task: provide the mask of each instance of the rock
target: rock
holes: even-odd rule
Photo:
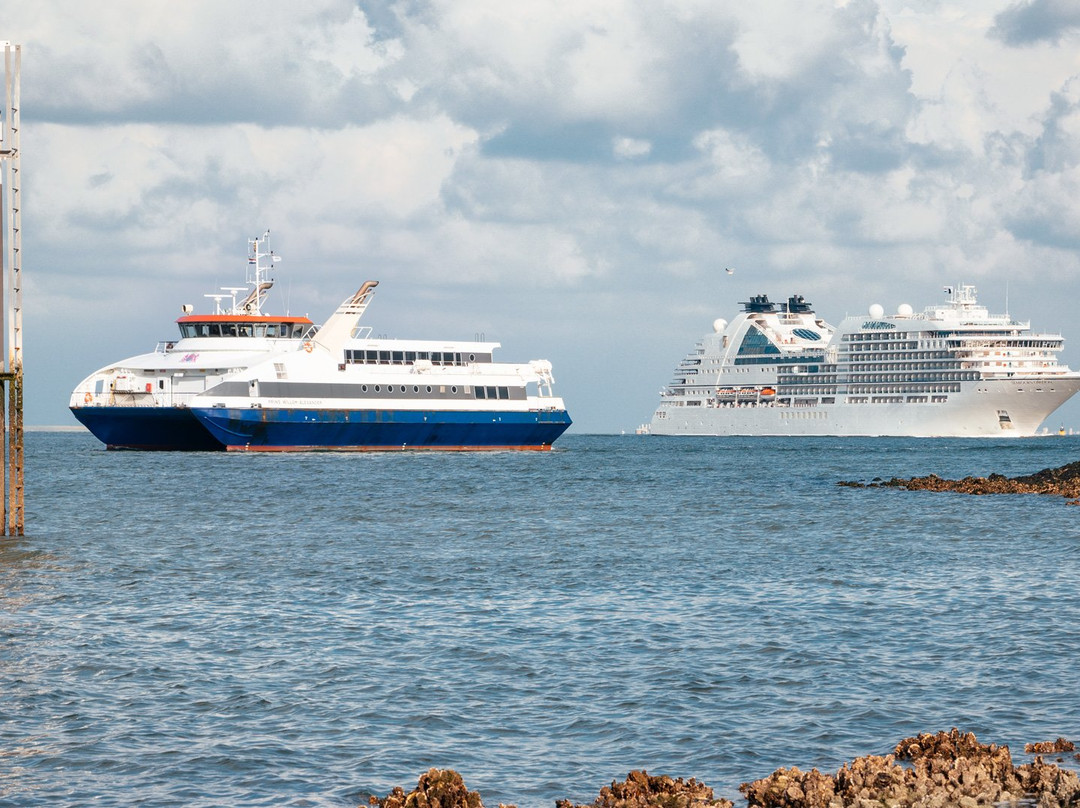
[[[432,769],[420,776],[416,789],[406,794],[402,788],[396,787],[383,799],[372,798],[368,804],[382,808],[483,808],[479,792],[468,791],[460,774],[452,770]]]
[[[847,487],[862,488],[893,487],[908,490],[949,491],[976,495],[993,494],[1031,493],[1066,497],[1068,504],[1080,504],[1080,461],[1057,468],[1048,468],[1033,474],[1009,478],[995,472],[986,477],[968,477],[958,480],[946,480],[934,474],[907,479],[895,478],[882,482],[877,477],[869,484],[846,480],[837,484]]]
[[[673,779],[667,776],[649,776],[643,769],[629,772],[626,780],[621,783],[613,781],[610,786],[604,786],[591,806],[574,806],[570,800],[556,800],[556,808],[734,808],[730,800],[714,798],[713,789],[691,778],[688,782],[681,778]]]
[[[1024,751],[1029,754],[1049,754],[1075,751],[1075,747],[1074,743],[1060,736],[1056,741],[1032,743],[1025,744]]]
[[[843,765],[834,776],[813,771],[805,774],[796,768],[776,770],[771,776],[739,786],[752,808],[844,808],[865,806],[869,808],[944,808],[948,806],[975,808],[1021,799],[1038,804],[1039,808],[1075,808],[1080,805],[1080,780],[1075,773],[1037,759],[1028,765],[1014,768],[1008,746],[981,745],[972,733],[962,733],[954,727],[951,731],[902,739],[891,756],[863,756]]]

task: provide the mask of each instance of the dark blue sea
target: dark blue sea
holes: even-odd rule
[[[1080,460],[1080,438],[1056,437],[1011,441],[884,439],[682,439],[568,435],[550,453],[249,455],[109,452],[87,434],[35,432],[27,435],[26,537],[0,541],[0,806],[356,806],[399,785],[409,791],[428,767],[454,768],[485,803],[551,808],[557,798],[591,803],[601,787],[633,770],[697,778],[742,805],[738,785],[789,765],[833,771],[856,756],[888,753],[903,737],[955,727],[1008,746],[1021,763],[1023,743],[1080,735],[1080,508],[1039,495],[987,497],[839,487],[837,481],[913,475],[1021,474]]]

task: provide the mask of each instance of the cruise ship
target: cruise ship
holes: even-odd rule
[[[800,295],[775,303],[765,295],[753,295],[733,321],[715,320],[713,328],[677,366],[647,429],[652,435],[779,435],[957,437],[1021,437],[1034,435],[1045,419],[1080,388],[1080,374],[1057,362],[1065,340],[1059,334],[1033,333],[1029,323],[994,313],[979,304],[974,286],[944,287],[948,300],[918,313],[904,303],[890,316],[876,303],[865,316],[846,317],[837,328],[826,323]]]
[[[214,301],[214,313],[194,314],[194,305],[183,305],[183,315],[177,321],[180,337],[159,342],[153,351],[115,362],[94,372],[75,387],[68,404],[75,417],[110,449],[179,450],[221,450],[222,446],[191,413],[189,406],[195,396],[218,384],[222,379],[270,355],[296,351],[314,334],[315,324],[306,317],[266,315],[262,309],[273,281],[269,276],[274,263],[281,259],[269,248],[269,230],[262,237],[248,240],[249,249],[245,287],[225,287],[220,293],[205,295]]]
[[[497,342],[378,339],[358,324],[379,282],[367,281],[296,351],[274,356],[231,375],[190,401],[191,411],[220,444],[233,451],[503,450],[546,450],[572,424],[562,399],[554,395],[552,366],[546,359],[514,364],[494,361]]]

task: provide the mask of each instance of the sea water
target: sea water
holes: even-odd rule
[[[30,433],[26,449],[26,537],[0,541],[0,806],[355,806],[400,785],[408,791],[428,767],[455,768],[485,803],[551,808],[556,798],[591,803],[601,787],[635,769],[699,779],[739,804],[738,785],[788,765],[832,771],[855,756],[887,753],[905,736],[957,727],[984,741],[1009,744],[1020,763],[1024,742],[1080,735],[1080,509],[1045,496],[978,496],[839,487],[837,481],[913,475],[1024,474],[1077,460],[1080,440],[1055,437],[1009,441],[886,439],[678,439],[566,435],[551,453],[215,454],[108,452],[86,433]]]

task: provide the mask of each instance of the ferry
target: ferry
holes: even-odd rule
[[[562,399],[554,395],[551,363],[543,359],[518,364],[494,361],[497,342],[378,339],[358,323],[371,300],[377,281],[366,281],[298,351],[277,355],[228,376],[190,401],[191,412],[218,442],[230,451],[545,450],[572,424]]]
[[[269,230],[262,237],[248,240],[249,249],[245,287],[226,287],[219,293],[205,295],[214,301],[214,313],[194,314],[194,307],[186,303],[178,320],[179,338],[159,342],[153,351],[124,359],[96,371],[74,387],[69,405],[73,415],[110,449],[177,450],[220,450],[224,448],[191,413],[190,404],[194,397],[231,375],[266,357],[298,350],[315,332],[315,324],[306,317],[267,315],[261,310],[274,281],[269,277],[274,263],[281,259],[269,248]]]
[[[847,317],[835,328],[820,318],[802,296],[794,295],[785,302],[771,302],[765,294],[752,296],[730,323],[720,318],[676,368],[671,383],[664,387],[647,432],[653,435],[790,435],[955,437],[1025,437],[1035,435],[1042,421],[1080,389],[1080,374],[1057,362],[1065,342],[1060,334],[1033,333],[1030,325],[1005,314],[994,314],[978,303],[975,286],[944,287],[948,300],[917,313],[905,303],[889,316],[879,304],[870,305],[867,315]]]

